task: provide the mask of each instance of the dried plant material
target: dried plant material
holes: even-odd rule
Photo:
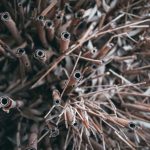
[[[70,40],[70,33],[69,33],[65,31],[66,32],[62,32],[61,34],[60,41],[60,50],[63,54],[67,49],[68,51]]]
[[[9,110],[13,108],[17,108],[22,107],[24,103],[21,101],[15,101],[10,98],[11,97],[6,96],[2,96],[1,98],[0,96],[0,106],[3,110],[4,111],[8,113],[9,113]]]
[[[6,25],[8,29],[16,40],[18,40],[16,41],[20,44],[22,40],[19,32],[14,21],[12,19],[9,13],[7,12],[5,12],[1,14],[1,19],[5,25]]]
[[[46,30],[47,34],[48,40],[49,41],[51,42],[54,38],[54,35],[55,31],[53,22],[50,20],[46,20],[45,25]]]
[[[48,48],[49,47],[46,37],[45,27],[44,29],[45,24],[44,17],[42,16],[38,16],[36,19],[36,26],[38,35],[41,42],[44,48]]]
[[[149,28],[150,20],[149,15],[150,13],[149,8],[150,4],[148,0],[126,1],[120,0],[82,0],[78,1],[74,0],[35,0],[20,0],[8,1],[2,0],[0,4],[0,63],[0,132],[0,149],[5,150],[20,149],[31,150],[62,150],[77,150],[124,149],[139,149],[144,150],[150,147],[149,125],[150,119],[150,107],[149,103],[150,93],[150,62],[149,58],[150,54],[150,32]]]
[[[56,89],[54,89],[52,93],[53,101],[54,101],[54,105],[56,105],[60,104],[61,100],[60,92]]]

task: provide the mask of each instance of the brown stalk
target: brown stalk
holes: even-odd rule
[[[135,149],[136,145],[127,138],[125,138],[119,134],[119,133],[115,131],[115,133],[118,137],[119,138],[125,143],[133,150],[137,150]]]
[[[111,121],[112,119],[115,123],[116,122],[125,127],[129,127],[131,129],[135,129],[136,128],[136,124],[127,119],[120,118],[116,117],[111,117]]]
[[[7,12],[5,12],[1,14],[1,19],[8,29],[12,35],[16,40],[18,43],[19,44],[21,44],[22,40],[21,36],[17,28],[15,23],[12,19],[9,13]]]
[[[150,112],[150,106],[148,105],[144,106],[141,102],[141,104],[133,104],[129,103],[126,103],[122,104],[123,107],[130,108],[134,110],[146,112]]]
[[[101,29],[103,25],[106,18],[106,14],[102,14],[102,15],[99,22],[98,28]]]
[[[45,50],[37,49],[35,52],[34,56],[36,59],[44,64],[48,64],[49,63],[49,59],[54,55],[54,52],[51,50],[46,50],[48,51]]]
[[[97,55],[96,58],[101,58],[105,56],[109,51],[111,51],[114,46],[114,45],[110,43],[107,43],[99,50]]]
[[[52,62],[52,66],[51,64],[48,69],[36,82],[36,84],[35,82],[32,86],[32,88],[36,86],[38,83],[39,82],[44,78],[58,65],[66,56],[67,55],[68,55],[74,51],[80,46],[81,46],[81,43],[79,43],[75,45],[71,48],[67,50],[65,54],[63,54],[58,58],[56,60],[53,64]]]
[[[25,68],[26,73],[27,72],[31,71],[31,63],[29,59],[27,54],[26,53],[24,48],[18,48],[16,54],[18,56],[20,63],[20,67],[23,68],[21,67]]]
[[[22,26],[24,26],[24,18],[25,20],[24,16],[25,18],[24,13],[23,3],[21,2],[19,3],[18,4],[18,8],[20,19],[22,22]]]
[[[48,14],[49,11],[57,4],[57,0],[53,0],[49,6],[42,11],[41,16],[46,16],[44,15]]]
[[[48,3],[48,1],[46,0],[41,0],[40,6],[41,8],[41,10],[45,10]]]
[[[149,69],[150,67],[150,65],[145,65],[147,66],[138,67],[140,68],[136,68],[133,70],[140,70]]]
[[[130,56],[126,56],[122,57],[116,56],[113,57],[113,60],[117,62],[126,60],[131,59],[136,60],[138,58],[134,55]]]
[[[74,86],[81,80],[82,76],[81,72],[79,71],[75,71],[72,76],[71,75],[68,85],[68,87],[72,86],[70,87]]]
[[[64,93],[70,93],[70,92],[75,84],[76,83],[81,79],[81,75],[80,71],[75,71],[76,68],[79,60],[82,53],[83,52],[80,52],[75,64],[73,68],[67,83],[66,84],[61,94],[61,98],[62,97]]]
[[[83,57],[90,58],[95,58],[95,57],[97,54],[97,49],[96,48],[92,48],[94,49],[89,50],[83,54]]]
[[[86,57],[83,55],[84,56],[80,56],[80,59],[87,60],[85,61],[91,62],[95,64],[99,64],[97,65],[101,64],[101,60],[89,58],[90,57]],[[74,54],[72,55],[71,56],[79,57],[78,56],[79,55]]]
[[[70,33],[66,31],[65,31],[61,33],[60,42],[60,51],[63,53],[67,51],[69,47],[70,41]]]
[[[9,97],[7,96],[4,96],[0,97],[0,106],[3,110],[4,111],[8,113],[9,113],[9,110],[13,108],[22,107],[23,106],[23,102],[21,101],[15,101]]]
[[[33,124],[30,129],[29,141],[28,142],[28,148],[27,146],[25,150],[37,150],[37,146],[38,134],[38,129],[37,124]]]
[[[50,20],[46,20],[45,25],[47,35],[48,39],[49,43],[50,42],[54,39],[54,35],[55,31],[53,22]]]
[[[86,39],[85,41],[89,41],[88,40],[96,38],[103,35],[107,33],[113,33],[114,31],[118,31],[123,29],[124,30],[129,29],[130,26],[136,25],[150,21],[150,19],[145,19],[145,20],[133,22],[126,25],[125,25],[118,27],[109,29],[105,31],[101,30],[97,32],[94,34],[93,34]]]
[[[122,73],[125,75],[139,75],[137,74],[141,75],[139,74],[145,74],[147,73],[143,70],[126,70]]]
[[[44,26],[45,26],[44,17],[42,16],[38,16],[36,20],[36,25],[38,36],[44,48],[48,48],[49,46],[46,38],[46,34]]]
[[[53,101],[54,105],[56,105],[60,104],[61,100],[60,92],[56,89],[55,88],[52,92]]]
[[[74,46],[73,44],[71,48],[67,50],[67,52],[59,57],[53,64],[49,66],[48,70],[40,77],[32,87],[35,87],[38,82],[39,82],[44,78],[62,61],[65,57],[65,56],[70,54],[83,44],[85,42],[91,39],[96,38],[107,33],[110,33],[114,31],[126,28],[130,25],[133,25],[141,23],[148,21],[150,20],[148,19],[146,20],[137,22],[125,25],[126,26],[121,26],[117,28],[108,30],[106,31],[98,32],[87,37],[83,40],[82,36],[79,41],[78,39],[77,45],[76,43]],[[90,28],[90,30],[93,29],[93,23]]]

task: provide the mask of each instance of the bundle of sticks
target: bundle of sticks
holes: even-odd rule
[[[108,150],[113,149],[120,150],[137,149],[144,150],[149,149],[150,145],[150,62],[150,4],[149,0],[79,0],[7,0],[9,1],[1,0],[0,5],[0,115],[0,150],[7,150],[86,150]]]

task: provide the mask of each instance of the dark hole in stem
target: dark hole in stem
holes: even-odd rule
[[[20,48],[16,51],[20,54],[26,53],[24,52],[26,51],[22,48]]]
[[[38,16],[37,20],[38,19],[39,20],[43,20],[44,18],[44,16]]]
[[[77,126],[77,122],[76,122],[72,124],[74,125],[72,126]]]
[[[94,63],[92,66],[93,69],[96,69],[97,67]]]
[[[20,3],[22,2],[18,3],[18,7],[22,7],[22,3]]]
[[[130,121],[129,126],[131,129],[135,129],[136,128],[136,124],[132,122],[131,123]]]
[[[27,62],[24,64],[27,66],[29,66],[29,63]]]
[[[40,57],[44,57],[44,52],[40,50],[39,49],[36,53],[37,56]]]
[[[70,34],[67,32],[63,32],[62,34],[65,39],[70,39]]]
[[[56,104],[59,104],[61,102],[58,100],[59,99],[55,100]]]
[[[53,25],[52,21],[47,21],[46,25],[47,27],[51,27]]]
[[[7,12],[3,14],[2,17],[4,20],[8,20],[9,18],[9,12],[8,14]]]
[[[1,97],[1,102],[4,106],[5,105],[8,103],[8,99],[4,97],[2,99]]]
[[[95,49],[93,49],[92,52],[94,54],[98,51]]]
[[[57,20],[58,19],[61,19],[61,15],[56,15]]]
[[[80,79],[81,75],[81,73],[79,72],[77,72],[74,74],[75,78]]]

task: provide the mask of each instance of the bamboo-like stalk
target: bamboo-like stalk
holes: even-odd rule
[[[44,29],[45,24],[44,17],[42,16],[38,16],[36,19],[36,25],[38,36],[41,42],[43,47],[46,48],[47,48],[49,47],[46,37],[45,27]]]
[[[16,40],[18,43],[19,44],[21,44],[22,40],[21,36],[16,26],[16,24],[12,19],[9,13],[7,12],[5,12],[1,14],[1,19],[8,29],[12,35]]]
[[[26,53],[24,48],[18,48],[16,53],[19,59],[20,63],[21,66],[19,66],[23,69],[24,67],[26,72],[32,71],[31,70],[31,63],[29,59],[27,54]]]
[[[54,52],[50,50],[48,51],[39,49],[38,48],[35,52],[34,56],[36,59],[44,64],[47,64],[48,63],[50,58],[54,55]]]
[[[97,56],[97,52],[98,53],[96,48],[95,47],[93,48],[92,49],[88,51],[83,54],[83,57],[88,58],[95,58]]]
[[[37,124],[33,124],[30,129],[30,133],[31,132],[29,136],[28,147],[27,146],[25,150],[37,150],[37,145],[38,141],[37,143],[38,139],[38,129]]]
[[[54,8],[57,3],[57,0],[53,0],[50,4],[51,5],[47,5],[49,6],[43,10],[41,14],[43,16],[45,16],[47,14],[49,14],[47,13],[51,11],[50,10]]]
[[[106,43],[98,52],[96,58],[102,58],[112,49],[114,45],[110,43]]]
[[[135,123],[127,119],[120,118],[116,117],[111,117],[111,121],[112,119],[114,123],[116,122],[125,127],[127,127],[131,129],[135,129],[137,127]],[[109,119],[108,118],[108,120],[109,120]]]
[[[13,108],[22,107],[24,103],[21,101],[15,101],[9,97],[7,96],[3,96],[1,97],[0,98],[0,106],[3,110],[4,111],[8,113],[9,113],[9,110]]]
[[[22,22],[22,26],[24,26],[24,18],[25,20],[24,12],[23,3],[21,2],[19,3],[18,4],[18,8],[20,19]]]
[[[53,22],[50,20],[46,20],[45,25],[47,35],[48,39],[49,43],[50,42],[54,39],[54,35],[55,31]]]
[[[68,87],[73,86],[77,83],[79,82],[82,77],[82,75],[80,71],[75,71],[71,77],[70,76],[70,80],[68,84]]]
[[[67,51],[69,47],[70,41],[70,33],[66,31],[65,31],[61,33],[60,44],[60,51],[63,53]]]
[[[149,105],[145,106],[141,103],[139,106],[139,104],[135,104],[125,103],[121,105],[124,107],[128,108],[132,108],[130,109],[140,111],[146,112],[150,112],[150,106]]]
[[[63,17],[63,12],[61,11],[59,11],[56,15],[54,19],[54,21],[55,29],[59,28],[62,23]]]

